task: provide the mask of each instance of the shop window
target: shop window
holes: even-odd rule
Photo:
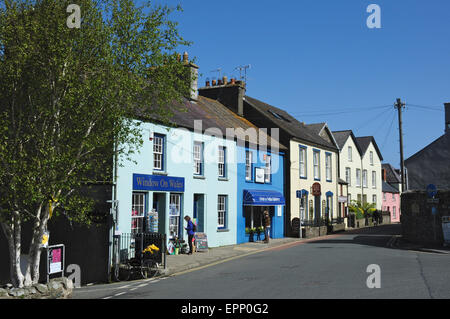
[[[244,207],[245,227],[248,228],[257,228],[263,226],[263,210],[261,207],[257,206],[253,206],[253,210],[251,206],[246,206]]]
[[[135,234],[138,233],[142,233],[143,231],[144,220],[145,208],[145,200],[146,198],[145,193],[140,193],[134,192],[132,195],[132,203],[131,226],[131,232]]]
[[[179,194],[170,194],[169,213],[169,238],[172,239],[179,236],[180,230],[180,226],[181,204],[181,195]]]

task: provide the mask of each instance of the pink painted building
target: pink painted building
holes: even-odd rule
[[[400,207],[400,192],[392,186],[387,183],[383,181],[382,190],[383,195],[382,202],[382,211],[390,211],[391,221],[393,223],[400,222],[400,214],[401,216]]]

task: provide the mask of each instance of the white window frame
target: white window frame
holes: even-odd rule
[[[359,187],[361,186],[361,169],[358,169],[357,167],[356,172],[356,186]]]
[[[367,170],[363,170],[362,173],[362,178],[363,188],[367,188],[368,187],[367,178],[368,178],[367,174]]]
[[[194,142],[193,149],[194,172],[194,175],[202,175],[203,173],[203,143],[199,142]]]
[[[218,153],[218,173],[219,177],[226,177],[226,165],[225,161],[226,155],[226,148],[223,146],[219,146]]]
[[[252,179],[252,159],[253,155],[251,151],[246,151],[246,163],[245,174],[246,174],[245,178],[247,181],[251,181]]]
[[[332,154],[330,153],[326,153],[325,156],[326,174],[326,180],[331,182],[332,180]]]
[[[346,181],[348,184],[348,186],[351,186],[351,169],[350,167],[346,167],[346,171],[345,172],[346,176],[344,177],[346,177]]]
[[[396,210],[396,206],[393,206],[393,219],[396,219],[397,217]]]
[[[131,225],[131,233],[135,234],[144,232],[143,231],[145,211],[146,199],[146,195],[145,193],[137,192],[133,192],[132,195],[132,202]]]
[[[350,146],[348,146],[348,161],[351,162],[352,162],[352,147]]]
[[[153,169],[162,171],[164,168],[164,136],[160,135],[155,135],[153,139]]]
[[[271,181],[271,155],[266,155],[266,163],[264,169],[264,179],[265,183],[270,183]]]
[[[375,195],[372,195],[372,202],[376,204],[377,204],[377,195],[373,194]]]
[[[307,149],[304,147],[300,147],[299,154],[299,166],[300,178],[307,178],[307,169],[306,165],[307,161],[306,157],[307,155]]]
[[[371,150],[369,154],[370,158],[370,165],[374,165],[374,160],[373,153]]]
[[[225,195],[218,195],[217,207],[218,213],[217,217],[218,215],[217,223],[218,221],[217,227],[220,229],[222,229],[226,227],[226,223],[227,205],[227,196]]]
[[[170,196],[169,207],[170,210],[173,206],[174,208],[177,213],[176,215],[172,214],[169,215],[169,239],[172,239],[180,234],[180,227],[181,205],[181,194],[172,194],[171,192]]]
[[[377,186],[376,176],[376,174],[377,176],[376,171],[372,171],[372,188],[374,188],[374,190]]]
[[[320,151],[318,150],[314,150],[313,153],[313,171],[314,179],[316,180],[320,180]]]

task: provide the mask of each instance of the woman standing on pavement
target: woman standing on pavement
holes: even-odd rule
[[[188,234],[189,253],[187,254],[192,254],[193,250],[192,242],[194,237],[194,225],[192,222],[190,217],[189,216],[185,216],[184,218],[187,223],[187,227],[185,227],[186,230]]]

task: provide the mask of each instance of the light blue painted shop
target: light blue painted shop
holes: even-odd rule
[[[133,154],[131,160],[122,160],[117,170],[117,196],[119,212],[118,230],[124,233],[138,233],[146,231],[154,231],[167,234],[168,240],[176,237],[187,240],[184,217],[188,214],[197,224],[197,231],[206,233],[208,237],[208,246],[213,247],[236,244],[237,167],[235,159],[236,141],[201,134],[184,128],[172,128],[152,123],[141,123],[144,141],[139,153]]]

